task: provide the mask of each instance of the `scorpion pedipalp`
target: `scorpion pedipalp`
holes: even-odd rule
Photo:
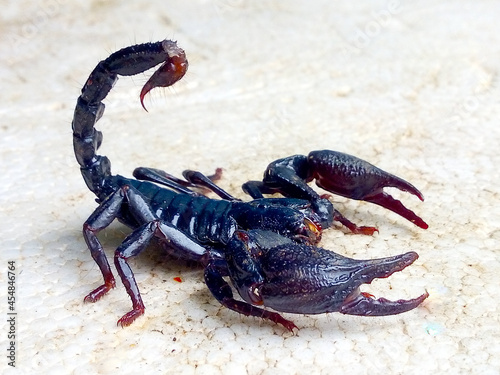
[[[267,167],[262,181],[249,181],[243,185],[243,189],[254,198],[258,198],[265,194],[278,192],[288,197],[294,197],[309,200],[322,219],[325,227],[330,227],[333,221],[338,221],[355,233],[372,235],[377,229],[373,227],[358,226],[351,222],[331,206],[327,199],[323,198],[306,183],[315,180],[318,186],[330,192],[347,198],[366,201],[379,205],[396,213],[423,229],[427,229],[428,225],[412,211],[406,208],[402,203],[383,191],[384,187],[394,187],[417,196],[420,200],[424,200],[422,193],[410,183],[367,162],[354,156],[331,150],[311,151],[308,156],[296,155],[274,161]]]
[[[422,201],[424,200],[422,193],[410,183],[363,160],[348,154],[326,150],[310,152],[307,161],[318,186],[336,194],[352,199],[362,200],[376,204],[393,211],[423,229],[427,229],[428,225],[413,212],[405,207],[402,203],[383,191],[384,187],[394,187],[407,192],[416,196]]]
[[[378,278],[386,278],[412,264],[419,257],[414,251],[390,257],[367,260],[359,260],[348,258],[318,247],[297,243],[289,239],[284,239],[276,234],[257,230],[253,230],[234,236],[230,245],[232,250],[226,254],[231,278],[242,297],[249,303],[253,303],[251,287],[257,282],[261,304],[277,311],[290,313],[315,314],[338,312],[349,315],[378,316],[401,314],[418,306],[428,297],[427,292],[415,299],[392,301],[382,298],[375,300],[367,293],[360,292],[360,286],[369,283]]]

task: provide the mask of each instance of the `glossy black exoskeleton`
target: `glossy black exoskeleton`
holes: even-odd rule
[[[395,212],[422,228],[428,227],[419,217],[383,191],[383,187],[395,187],[413,194],[423,200],[422,194],[409,183],[353,156],[328,150],[311,152],[308,156],[298,155],[278,160],[269,165],[261,182],[249,181],[242,187],[254,199],[246,203],[234,198],[213,183],[221,173],[207,177],[198,172],[184,171],[185,181],[153,168],[136,168],[133,179],[111,174],[109,158],[95,154],[102,141],[102,134],[93,127],[105,111],[103,102],[118,77],[139,74],[157,65],[162,64],[146,83],[140,94],[140,103],[152,88],[170,86],[182,78],[189,66],[185,54],[172,40],[131,46],[114,53],[98,64],[87,80],[78,99],[72,124],[75,155],[88,188],[96,194],[99,205],[83,225],[83,234],[92,256],[102,272],[104,283],[86,296],[84,301],[95,302],[115,286],[115,280],[97,234],[117,218],[134,230],[115,251],[114,261],[116,269],[132,301],[132,310],[117,321],[120,326],[130,325],[145,309],[136,281],[127,260],[137,255],[155,238],[164,248],[182,258],[196,261],[204,265],[206,285],[221,304],[239,313],[269,319],[291,330],[297,326],[276,313],[257,306],[268,307],[280,312],[311,314],[334,312],[356,315],[389,315],[401,313],[415,308],[428,296],[427,292],[415,299],[392,302],[359,292],[359,286],[401,270],[415,261],[418,256],[413,252],[386,258],[356,261],[315,246],[320,241],[322,231],[338,221],[355,233],[372,235],[377,228],[355,225],[335,210],[329,200],[313,191],[306,183],[316,179],[317,185],[333,193],[378,204]],[[215,192],[221,199],[211,199],[198,192],[200,188]],[[233,290],[224,277],[230,279],[243,301],[233,298]],[[287,198],[264,198],[268,193],[280,193]]]

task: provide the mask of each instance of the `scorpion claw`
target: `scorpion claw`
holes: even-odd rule
[[[391,301],[384,298],[375,299],[373,295],[360,291],[358,285],[353,290],[342,303],[338,312],[349,315],[376,316],[394,315],[399,314],[414,309],[424,301],[429,295],[427,292],[416,298],[408,300],[403,300]],[[364,261],[361,261],[362,269],[354,281],[355,285],[371,283],[376,278],[384,278],[388,277],[394,273],[402,270],[413,263],[418,257],[417,253],[413,252],[403,254],[391,257]]]
[[[410,183],[396,176],[384,171],[369,163],[356,157],[342,153],[328,150],[310,152],[308,159],[308,164],[313,178],[315,178],[318,186],[334,193],[348,198],[370,202],[379,205],[396,213],[423,229],[427,229],[428,225],[418,216],[413,212],[405,207],[402,203],[383,191],[384,187],[394,187],[417,196],[421,201],[425,200],[422,193]]]
[[[427,292],[416,298],[408,300],[403,300],[391,301],[384,298],[374,299],[374,297],[367,293],[360,293],[355,296],[350,296],[342,305],[339,311],[341,313],[349,315],[368,316],[382,316],[399,314],[413,309],[420,305],[429,295]]]
[[[396,176],[386,172],[367,162],[351,155],[329,150],[311,151],[308,156],[296,155],[276,160],[268,165],[262,181],[249,181],[243,185],[243,190],[255,198],[261,198],[263,194],[280,193],[287,197],[303,199],[310,201],[313,211],[319,216],[322,226],[326,228],[331,226],[334,221],[338,221],[355,233],[372,235],[377,229],[373,227],[359,227],[344,217],[337,211],[333,207],[325,195],[320,195],[307,184],[314,179],[318,186],[332,193],[352,199],[362,200],[376,204],[395,212],[421,228],[427,229],[428,225],[419,217],[400,202],[383,191],[384,187],[394,187],[413,194],[423,201],[423,196],[421,192],[408,182]]]
[[[399,314],[417,307],[429,295],[426,293],[412,300],[400,300],[393,302],[382,298],[375,300],[371,294],[360,292],[360,285],[371,283],[375,278],[386,278],[412,264],[419,256],[412,252],[384,258],[367,260],[358,260],[344,257],[325,249],[296,243],[271,232],[252,230],[236,236],[230,244],[232,251],[231,256],[227,258],[231,277],[241,297],[248,303],[254,303],[258,300],[260,304],[281,312],[307,314],[317,314],[335,312],[352,315],[367,315],[378,316]],[[258,284],[258,288],[252,287]]]
[[[412,211],[408,209],[399,201],[395,199],[391,196],[384,192],[380,189],[379,193],[372,196],[364,197],[363,200],[379,205],[392,211],[396,213],[410,221],[419,227],[423,229],[428,229],[428,224],[426,223],[418,216]],[[423,196],[415,194],[423,201]]]

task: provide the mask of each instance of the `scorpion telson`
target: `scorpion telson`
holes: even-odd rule
[[[168,54],[168,58],[162,65],[151,77],[142,88],[140,95],[140,101],[143,108],[147,111],[143,101],[147,93],[155,87],[167,87],[172,85],[184,76],[188,67],[188,62],[185,55],[185,52],[177,46],[175,42],[168,40],[164,40],[162,43],[163,50]]]
[[[97,234],[116,219],[134,229],[115,251],[114,264],[132,302],[132,309],[117,321],[120,326],[127,326],[144,313],[145,308],[128,259],[139,254],[154,238],[168,252],[180,258],[198,262],[203,266],[205,283],[215,298],[224,306],[242,314],[268,319],[292,330],[297,326],[277,312],[312,314],[335,312],[354,315],[392,315],[414,309],[428,296],[427,292],[414,299],[391,302],[360,291],[359,287],[377,278],[387,277],[413,263],[419,257],[414,252],[373,260],[354,260],[315,246],[320,241],[322,231],[338,221],[354,233],[372,235],[377,229],[373,227],[356,225],[334,209],[330,201],[306,184],[316,179],[316,184],[330,192],[350,198],[372,202],[395,212],[421,228],[427,228],[427,224],[414,213],[383,191],[383,187],[395,187],[412,194],[423,200],[422,194],[409,183],[353,156],[329,150],[311,152],[308,156],[296,155],[270,163],[262,181],[248,181],[242,188],[254,199],[247,202],[236,199],[215,184],[221,173],[219,169],[214,176],[206,176],[196,171],[184,171],[182,180],[160,170],[151,168],[136,168],[133,179],[112,174],[109,158],[95,154],[102,141],[102,133],[93,127],[105,111],[103,101],[119,76],[136,75],[162,63],[140,91],[140,101],[143,107],[146,94],[154,88],[171,86],[183,77],[189,67],[185,54],[173,41],[165,40],[161,42],[136,45],[117,51],[99,63],[89,76],[77,101],[72,124],[74,149],[85,183],[97,197],[98,206],[83,225],[83,235],[92,256],[103,275],[104,283],[86,296],[85,301],[94,303],[115,287],[115,279]],[[286,198],[265,198],[264,194],[280,193]],[[211,199],[204,195],[209,190],[222,199]],[[233,289],[237,290],[242,300],[233,298]],[[261,307],[273,308],[274,313]]]

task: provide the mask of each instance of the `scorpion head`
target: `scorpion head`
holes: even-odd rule
[[[427,292],[416,299],[392,301],[382,298],[375,300],[371,294],[360,292],[359,287],[363,284],[371,283],[374,279],[387,277],[413,263],[419,257],[414,251],[391,257],[369,260],[356,260],[342,256],[327,250],[308,245],[296,243],[277,234],[267,231],[254,230],[246,232],[237,232],[230,244],[232,250],[226,253],[231,277],[242,298],[248,303],[261,304],[282,312],[309,314],[317,314],[329,312],[338,312],[351,315],[377,316],[398,314],[415,308],[428,296]]]
[[[297,242],[309,244],[317,244],[321,239],[322,228],[321,221],[317,214],[310,207],[310,203],[306,201],[298,199],[278,199],[268,198],[266,199],[256,199],[252,201],[241,204],[237,202],[233,203],[231,215],[237,222],[240,228],[266,230],[278,233],[283,236],[291,238]]]

